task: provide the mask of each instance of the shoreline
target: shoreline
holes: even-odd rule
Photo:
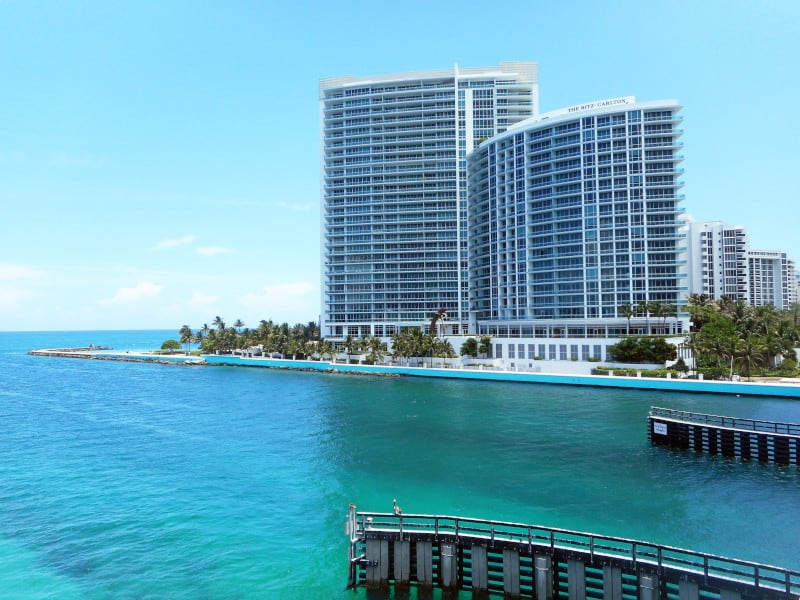
[[[305,360],[301,360],[205,354],[201,356],[180,354],[171,355],[155,354],[144,351],[117,352],[112,350],[91,348],[55,348],[32,350],[27,354],[37,356],[152,363],[185,366],[233,366],[372,376],[402,376],[524,383],[532,383],[643,390],[718,394],[740,396],[767,396],[800,399],[800,382],[794,383],[787,382],[719,381],[597,375],[583,375],[460,368],[447,368],[423,366],[371,365]]]

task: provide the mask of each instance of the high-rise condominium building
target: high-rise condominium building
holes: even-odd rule
[[[748,257],[750,280],[750,303],[755,306],[772,305],[781,310],[789,310],[792,304],[797,301],[795,284],[796,278],[794,261],[788,257],[786,252],[758,250],[748,250]]]
[[[689,240],[689,293],[704,294],[717,301],[724,295],[736,300],[750,302],[747,233],[743,226],[731,226],[719,221],[693,222],[688,224]]]
[[[678,308],[686,303],[687,286],[682,266],[686,245],[680,194],[680,106],[674,101],[638,102],[631,96],[566,108],[532,118],[481,144],[469,157],[469,239],[472,330],[496,337],[549,338],[611,337],[624,334],[630,325],[624,306],[646,303]],[[636,321],[640,331],[681,331],[685,325],[678,319],[642,311]],[[529,350],[544,358],[563,358],[566,351],[531,343]],[[580,358],[574,348],[572,358]]]
[[[450,69],[361,78],[346,76],[321,80],[319,94],[322,125],[322,334],[327,338],[372,335],[385,337],[404,326],[422,327],[442,307],[448,312],[447,333],[465,333],[468,319],[466,154],[483,141],[538,112],[537,65],[531,62],[507,62],[491,68]]]

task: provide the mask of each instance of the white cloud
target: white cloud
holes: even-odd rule
[[[172,248],[184,245],[190,244],[196,240],[196,236],[192,235],[189,235],[178,238],[164,240],[158,243],[154,248],[156,250],[160,250]]]
[[[209,305],[214,304],[218,302],[219,298],[218,296],[214,296],[208,295],[201,293],[194,293],[190,299],[189,303],[193,305]]]
[[[33,279],[41,277],[43,273],[35,269],[30,268],[18,265],[6,264],[0,264],[0,280],[7,281],[13,281],[27,279]]]
[[[204,256],[211,256],[229,253],[233,251],[229,248],[219,247],[198,247],[197,250],[198,253]]]
[[[5,308],[9,308],[19,306],[24,301],[37,295],[28,290],[21,289],[5,288],[0,288],[0,307]]]
[[[157,296],[161,293],[164,286],[149,282],[143,282],[134,287],[126,287],[120,288],[116,295],[110,299],[104,301],[104,303],[125,303],[136,302],[145,298]]]

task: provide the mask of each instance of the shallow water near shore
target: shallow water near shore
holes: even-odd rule
[[[0,333],[0,598],[348,598],[365,596],[345,590],[347,541],[342,530],[348,502],[365,510],[390,511],[394,497],[408,513],[438,513],[531,523],[640,539],[800,570],[800,471],[649,447],[646,414],[651,405],[751,418],[800,422],[800,403],[794,400],[427,379],[361,377],[261,369],[194,367],[27,356],[33,348],[99,345],[131,350],[153,348],[176,332]]]

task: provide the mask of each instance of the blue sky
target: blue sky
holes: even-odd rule
[[[784,250],[799,260],[798,195],[791,182],[800,167],[800,66],[800,2],[651,2],[631,1],[593,2],[303,2],[39,2],[3,0],[0,11],[0,330],[124,329],[198,327],[218,316],[252,325],[265,318],[293,323],[318,319],[319,310],[319,78],[348,74],[360,76],[439,68],[489,66],[505,60],[536,60],[539,64],[541,112],[602,98],[635,95],[639,100],[676,99],[684,106],[685,208],[696,220],[719,220],[747,227],[752,247]]]

